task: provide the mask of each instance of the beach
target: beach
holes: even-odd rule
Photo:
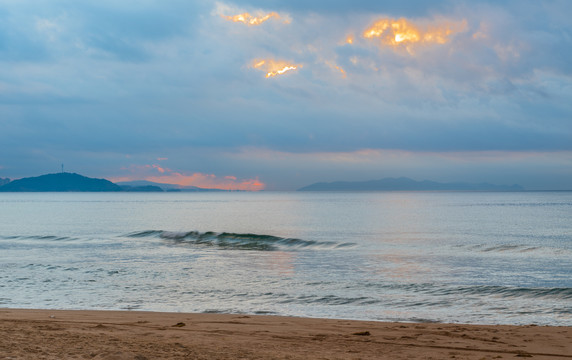
[[[136,360],[153,359],[492,359],[530,357],[537,359],[561,359],[572,358],[572,327],[526,325],[522,326],[376,322],[254,315],[171,313],[131,311],[89,311],[1,309],[0,317],[0,359],[97,359],[101,360],[130,359]]]

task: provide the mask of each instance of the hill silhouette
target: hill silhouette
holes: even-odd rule
[[[103,179],[90,178],[74,173],[69,173],[65,172],[61,173],[50,174],[34,177],[24,178],[10,182],[0,187],[0,192],[109,192],[122,191],[121,187],[107,180]]]
[[[473,184],[463,183],[441,183],[427,180],[419,181],[404,177],[398,178],[386,178],[378,180],[355,182],[343,181],[315,183],[297,190],[298,191],[523,191],[524,189],[519,185],[497,185],[486,183]]]
[[[136,180],[134,181],[128,181],[120,182],[116,183],[123,188],[133,187],[140,188],[156,187],[165,191],[170,192],[174,191],[181,192],[215,192],[228,191],[230,190],[218,189],[202,188],[194,186],[187,186],[175,184],[161,183],[153,182],[145,180]]]
[[[130,192],[162,192],[165,191],[161,188],[157,186],[147,185],[140,186],[136,186],[120,185],[121,189],[121,191]]]

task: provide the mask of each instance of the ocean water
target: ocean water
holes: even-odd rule
[[[262,314],[389,321],[449,322],[484,324],[519,324],[572,325],[572,192],[489,193],[485,192],[374,192],[358,193],[235,192],[224,193],[0,193],[0,308],[101,309]]]

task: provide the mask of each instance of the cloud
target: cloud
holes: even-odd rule
[[[0,45],[0,60],[33,61],[43,62],[69,56],[86,56],[100,58],[111,58],[123,61],[148,61],[151,55],[147,51],[148,44],[165,40],[172,37],[191,33],[193,28],[192,23],[202,8],[201,1],[190,3],[179,1],[173,1],[168,3],[124,1],[120,3],[108,1],[90,2],[71,2],[63,0],[45,1],[31,1],[23,0],[9,5],[10,12],[0,13]]]
[[[481,151],[522,152],[555,152],[572,150],[571,114],[572,80],[572,26],[566,16],[572,6],[566,2],[498,1],[467,2],[311,1],[254,0],[215,3],[211,1],[81,2],[24,0],[7,2],[0,11],[0,152],[4,177],[34,175],[39,171],[57,169],[62,161],[81,172],[119,176],[116,170],[125,164],[127,154],[131,163],[148,164],[157,162],[183,175],[224,174],[247,180],[259,175],[269,187],[287,182],[289,168],[251,166],[246,158],[237,166],[229,159],[243,148],[269,149],[275,154],[349,154],[367,149],[382,151],[470,153]],[[277,13],[257,27],[227,21],[220,17],[246,13],[253,17]],[[363,38],[363,33],[381,19],[396,22],[373,39]],[[411,30],[421,41],[396,41],[396,30]],[[339,168],[370,175],[366,168],[350,169],[351,162],[337,161]],[[335,164],[314,158],[316,164]],[[299,168],[295,162],[286,162],[293,169]],[[267,75],[290,69],[280,76]],[[435,29],[437,36],[425,37]]]
[[[302,65],[282,60],[266,59],[256,59],[252,61],[252,68],[261,70],[266,72],[265,78],[273,77],[284,74],[290,71],[295,70],[302,67]]]
[[[416,24],[404,18],[396,19],[386,18],[376,19],[372,25],[363,31],[362,36],[367,39],[380,39],[381,46],[390,46],[394,47],[403,46],[407,48],[410,53],[412,51],[410,47],[415,44],[424,45],[443,44],[449,41],[450,37],[457,33],[465,30],[467,26],[466,20],[456,21],[440,20],[424,26],[422,28],[420,24]]]
[[[280,19],[280,15],[276,12],[272,12],[265,14],[261,14],[258,16],[253,16],[248,12],[232,16],[225,15],[221,15],[223,19],[233,22],[239,22],[245,24],[249,26],[258,26],[272,18]]]
[[[174,184],[182,186],[194,186],[207,189],[240,190],[253,191],[265,190],[266,185],[257,178],[249,179],[239,179],[235,176],[230,175],[219,177],[213,174],[193,173],[175,171],[165,167],[162,167],[156,164],[149,164],[145,165],[130,165],[122,169],[130,174],[111,177],[111,181],[118,182],[124,181],[141,180],[141,179],[154,182],[168,184]]]
[[[167,175],[155,176],[151,176],[144,178],[146,180],[161,183],[176,184],[184,186],[194,186],[207,189],[237,190],[250,191],[257,191],[264,190],[265,186],[258,178],[237,180],[227,176],[220,178],[212,174],[192,173],[194,174],[183,174],[174,172]]]
[[[279,14],[274,11],[266,11],[259,8],[253,10],[254,16],[249,12],[227,3],[217,2],[214,13],[226,20],[232,22],[241,23],[250,26],[258,26],[268,21],[273,19],[278,21],[279,20],[284,24],[290,24],[292,20],[288,13]],[[228,15],[230,14],[237,14],[235,15]]]
[[[156,169],[157,169],[158,172],[162,174],[163,174],[167,171],[172,172],[170,169],[166,169],[166,170],[157,165],[156,166],[155,164],[151,166]]]
[[[433,1],[429,3],[421,0],[403,1],[399,2],[388,0],[375,1],[367,0],[355,0],[350,2],[337,0],[315,0],[311,1],[299,0],[240,0],[240,4],[256,7],[271,7],[277,9],[294,12],[303,13],[349,14],[358,13],[389,13],[398,16],[421,16],[434,11],[444,11],[451,7],[452,2],[447,0]]]

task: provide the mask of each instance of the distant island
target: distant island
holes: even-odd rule
[[[523,187],[519,185],[497,185],[486,183],[473,184],[465,183],[441,183],[427,180],[419,181],[404,177],[398,178],[386,178],[378,180],[349,182],[347,181],[323,182],[315,183],[297,190],[298,191],[524,191]]]
[[[122,191],[121,187],[105,179],[101,179],[89,178],[76,173],[62,173],[50,174],[34,177],[24,178],[12,181],[0,187],[0,192],[88,192],[113,192]]]
[[[175,191],[228,191],[219,189],[207,189],[191,186],[182,186],[174,184],[163,184],[146,181],[119,182],[117,184],[105,179],[90,178],[74,173],[63,172],[61,173],[48,174],[35,177],[24,178],[12,181],[9,179],[0,178],[0,192],[152,192]]]

